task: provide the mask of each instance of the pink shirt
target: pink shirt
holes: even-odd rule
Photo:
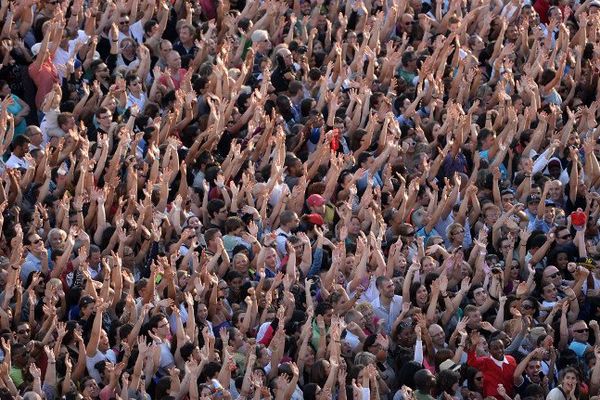
[[[37,90],[35,100],[36,106],[39,110],[45,97],[51,90],[54,84],[59,82],[59,78],[57,69],[52,61],[52,57],[50,56],[43,62],[39,68],[37,68],[35,63],[31,64],[28,69],[29,74],[36,86]]]

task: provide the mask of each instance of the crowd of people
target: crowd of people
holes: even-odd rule
[[[0,0],[0,302],[0,400],[108,399],[373,400],[555,400],[598,399],[600,392],[600,130],[600,0],[438,0]]]

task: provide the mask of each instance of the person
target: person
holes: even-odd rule
[[[0,3],[0,269],[0,398],[163,399],[383,399],[538,399],[594,398],[600,394],[600,181],[598,127],[599,1],[509,1],[490,7],[474,2],[356,0],[352,1],[180,2],[145,0],[117,2],[28,0]]]
[[[11,89],[9,85],[6,81],[0,80],[0,99],[8,102],[7,111],[13,116],[14,122],[14,137],[23,135],[26,129],[27,125],[25,118],[30,112],[30,106],[17,96],[11,93]]]

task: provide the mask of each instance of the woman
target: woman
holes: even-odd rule
[[[438,395],[438,400],[444,400],[449,397],[454,398],[459,389],[459,384],[460,374],[456,372],[449,369],[439,371],[436,377],[436,383]]]
[[[142,83],[140,78],[136,75],[131,74],[126,76],[127,98],[127,108],[131,108],[132,106],[136,105],[139,111],[142,111],[147,101],[147,97],[144,92]]]
[[[559,378],[560,384],[549,392],[545,400],[574,400],[578,398],[579,391],[578,382],[578,373],[576,369],[572,367],[566,367],[561,373]]]
[[[7,82],[3,80],[0,80],[0,99],[4,100],[10,98],[7,109],[9,114],[13,116],[15,128],[14,131],[14,137],[21,135],[25,132],[27,125],[25,119],[30,112],[30,108],[21,98],[11,93],[11,88]]]

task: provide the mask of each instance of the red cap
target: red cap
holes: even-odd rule
[[[311,207],[318,207],[323,205],[327,202],[326,201],[321,195],[317,194],[313,194],[308,197],[307,202],[308,206]]]
[[[324,220],[322,216],[318,214],[314,213],[312,214],[308,214],[305,219],[309,222],[315,225],[319,225],[320,226],[325,224]]]

